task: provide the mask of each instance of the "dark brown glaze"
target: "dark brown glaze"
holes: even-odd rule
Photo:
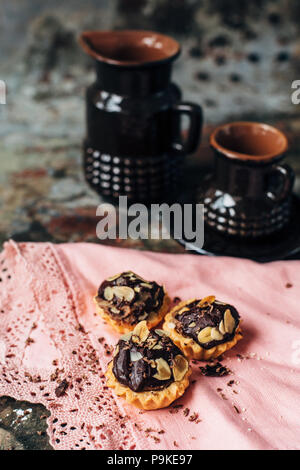
[[[178,333],[184,336],[191,338],[204,349],[208,349],[231,340],[234,337],[236,329],[239,324],[239,315],[236,309],[231,305],[216,300],[211,303],[206,303],[199,307],[200,300],[195,300],[184,307],[186,310],[180,313],[175,316],[175,327]],[[207,327],[218,327],[224,317],[224,313],[228,308],[235,321],[235,327],[231,334],[225,333],[222,340],[213,340],[207,343],[200,343],[198,340],[198,335],[200,331]]]
[[[123,321],[130,325],[134,325],[140,321],[145,320],[151,312],[158,312],[162,306],[165,294],[163,287],[158,285],[155,281],[146,281],[136,274],[130,271],[119,274],[117,278],[109,280],[105,280],[100,286],[98,290],[98,295],[97,299],[100,306],[105,307],[105,311],[115,319]],[[123,286],[130,287],[133,296],[131,300],[127,300],[115,294],[111,299],[107,299],[105,294],[107,287],[113,288]]]
[[[150,332],[149,336],[147,337],[146,341],[138,343],[134,342],[134,334],[127,340],[120,339],[118,343],[118,351],[113,360],[113,372],[117,380],[122,384],[128,387],[135,392],[164,389],[174,381],[174,377],[172,371],[173,361],[175,357],[183,354],[180,350],[162,330],[155,330]],[[158,372],[156,360],[161,358],[168,363],[171,373],[170,379],[165,380],[159,380],[154,377]],[[155,346],[159,346],[159,349],[154,349]]]

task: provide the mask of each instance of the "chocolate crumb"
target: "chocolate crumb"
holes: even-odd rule
[[[26,342],[25,342],[27,346],[28,346],[33,343],[35,342],[32,338],[28,337],[26,340]]]
[[[185,408],[183,411],[184,416],[188,417],[187,416],[189,415],[190,411],[190,409],[189,408]]]
[[[286,283],[285,287],[288,288],[294,287],[293,286],[293,284],[288,282],[289,283]]]
[[[235,384],[235,381],[234,380],[230,380],[227,384],[227,386],[232,387],[233,384]]]
[[[68,389],[69,385],[69,383],[64,379],[58,386],[55,390],[55,395],[58,397],[64,396],[67,389]]]
[[[173,303],[175,304],[181,302],[181,298],[177,296],[175,298],[174,296]]]
[[[201,423],[201,419],[199,419],[199,414],[195,412],[189,417],[189,421],[191,422],[195,422],[197,425],[200,421]]]
[[[175,440],[174,443],[173,443],[175,447],[179,447],[177,442]]]
[[[238,414],[240,414],[240,411],[237,406],[233,405],[233,407],[237,413]]]
[[[208,364],[204,367],[199,367],[200,371],[201,371],[202,375],[206,376],[215,377],[219,377],[228,375],[233,372],[225,366],[224,366],[219,362],[217,362],[213,364]]]

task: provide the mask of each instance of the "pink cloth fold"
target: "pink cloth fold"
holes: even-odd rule
[[[299,312],[300,261],[275,262],[264,265],[241,259],[201,257],[187,254],[178,255],[136,251],[91,244],[18,244],[8,242],[0,258],[0,394],[44,404],[51,412],[48,422],[50,441],[55,448],[130,449],[299,449],[300,427],[300,317]],[[192,383],[183,397],[167,409],[143,412],[127,404],[106,387],[103,374],[111,355],[111,347],[118,341],[118,335],[95,314],[92,298],[104,277],[129,269],[148,279],[164,284],[171,298],[177,296],[183,299],[213,295],[236,306],[242,317],[243,340],[225,355],[223,363],[232,370],[233,374],[225,377],[204,377],[199,368],[203,363],[193,363]]]

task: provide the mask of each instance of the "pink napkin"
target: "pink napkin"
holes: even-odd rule
[[[55,448],[72,449],[300,449],[300,398],[299,394],[300,350],[300,319],[299,312],[300,262],[294,261],[259,264],[247,260],[153,253],[114,248],[91,244],[17,244],[8,241],[0,258],[0,394],[44,404],[52,413],[48,420],[50,441]],[[192,383],[183,397],[167,409],[145,412],[128,405],[107,388],[103,374],[107,363],[111,358],[111,346],[117,342],[118,336],[94,314],[92,298],[104,277],[129,269],[148,279],[163,283],[171,296],[186,299],[214,294],[219,299],[234,304],[242,316],[243,340],[225,356],[223,364],[232,370],[232,375],[221,377],[205,377],[198,367],[206,365],[200,362],[193,364]]]

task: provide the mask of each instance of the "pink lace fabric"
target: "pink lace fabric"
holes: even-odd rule
[[[53,245],[49,244],[16,244],[10,240],[5,246],[0,258],[1,289],[0,294],[0,394],[35,403],[42,403],[52,413],[48,420],[48,431],[52,446],[56,449],[122,449],[147,448],[143,435],[139,435],[136,426],[127,418],[121,404],[117,404],[111,393],[107,389],[102,367],[107,360],[101,361],[106,356],[107,346],[98,342],[97,350],[92,344],[91,339],[79,322],[78,310],[84,308],[80,294],[64,268]],[[61,396],[57,396],[57,387],[61,384]]]
[[[299,449],[300,324],[299,309],[300,261],[283,261],[261,264],[242,259],[194,256],[189,254],[165,254],[108,247],[100,244],[76,243],[57,245],[7,242],[0,258],[0,394],[31,402],[43,403],[51,413],[48,419],[48,431],[51,443],[55,449],[213,449]],[[232,369],[232,375],[221,377],[206,377],[201,374],[201,363],[193,360],[191,382],[184,395],[168,408],[144,412],[130,405],[106,387],[104,372],[111,357],[111,352],[119,337],[95,312],[92,299],[100,283],[107,277],[130,269],[147,279],[164,284],[171,298],[177,296],[183,299],[200,298],[211,294],[236,306],[242,317],[243,340],[225,354],[223,364]]]

